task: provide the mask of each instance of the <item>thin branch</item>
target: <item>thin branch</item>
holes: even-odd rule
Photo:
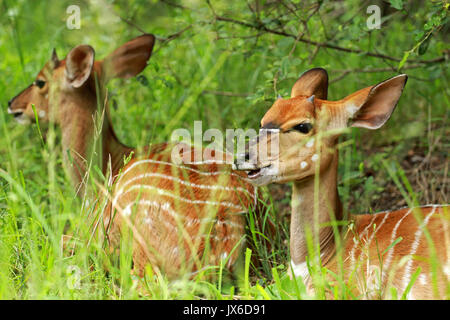
[[[162,0],[160,1],[170,6],[181,9],[189,10],[194,11],[194,10],[188,7],[175,3],[165,0]]]
[[[383,68],[361,69],[353,69],[335,70],[332,72],[341,73],[338,77],[330,81],[330,84],[338,81],[343,79],[346,76],[351,73],[372,73],[387,72],[391,71],[398,72],[397,68],[393,67],[387,67]],[[411,69],[422,68],[424,64],[413,64],[411,65],[403,66],[401,70],[406,70]]]
[[[355,70],[346,70],[342,72],[342,74],[335,78],[329,81],[329,85],[330,84],[337,82],[341,80],[353,71]]]
[[[247,97],[251,95],[250,93],[240,93],[230,92],[216,91],[208,90],[204,90],[203,89],[202,94],[207,94],[223,96],[234,97]]]
[[[133,22],[127,19],[126,19],[119,15],[117,15],[122,21],[133,27],[142,33],[147,34],[147,32]]]
[[[377,58],[399,62],[402,60],[399,58],[393,57],[383,54],[371,52],[367,52],[359,49],[355,49],[342,47],[332,44],[325,42],[322,43],[305,38],[302,37],[299,41],[305,43],[313,45],[350,53],[361,54]],[[221,21],[241,25],[248,28],[265,31],[265,32],[296,39],[296,35],[290,33],[269,28],[266,25],[262,24],[255,25],[247,22],[217,15],[215,15],[214,20]],[[418,63],[426,64],[437,63],[445,61],[445,56],[440,57],[429,60],[410,60],[411,62]]]
[[[172,34],[167,37],[157,37],[158,40],[163,41],[166,43],[173,40],[174,39],[180,36],[186,31],[192,28],[193,27],[192,23],[184,28]]]
[[[166,37],[163,37],[155,35],[155,38],[160,41],[162,41],[165,43],[169,42],[178,37],[186,31],[192,28],[194,26],[191,24],[180,30]],[[118,15],[119,18],[124,22],[133,27],[142,33],[146,34],[149,33],[131,21]]]

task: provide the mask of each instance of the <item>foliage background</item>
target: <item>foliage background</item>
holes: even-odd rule
[[[346,207],[352,212],[369,212],[402,207],[412,200],[419,204],[448,202],[448,123],[449,107],[448,36],[448,1],[353,1],[235,0],[231,1],[175,0],[134,0],[50,1],[0,0],[0,167],[3,173],[0,178],[0,298],[123,298],[138,297],[128,277],[118,274],[119,284],[100,272],[90,272],[88,259],[77,261],[90,287],[82,290],[66,289],[67,263],[58,253],[55,237],[62,234],[67,219],[79,219],[81,204],[75,197],[61,164],[61,151],[55,146],[48,146],[41,140],[36,126],[19,126],[6,112],[8,100],[32,82],[54,47],[61,58],[75,45],[86,43],[94,46],[98,58],[104,57],[122,43],[144,32],[156,34],[159,39],[149,64],[140,77],[127,80],[115,80],[108,86],[111,97],[113,123],[120,140],[134,146],[169,140],[172,128],[183,127],[193,131],[193,121],[201,119],[210,128],[259,128],[259,121],[278,95],[289,96],[291,86],[302,72],[318,65],[328,70],[330,77],[329,100],[337,100],[355,91],[400,73],[408,73],[409,79],[399,104],[389,122],[377,132],[354,129],[341,140],[340,191]],[[267,209],[280,228],[280,237],[261,271],[253,270],[260,277],[247,287],[255,288],[256,281],[274,298],[285,298],[280,288],[271,290],[274,274],[270,269],[277,265],[284,276],[289,255],[286,250],[289,215],[290,186],[273,186],[267,189]],[[68,30],[66,8],[73,3],[81,7],[81,30]],[[368,30],[366,8],[375,3],[381,8],[382,25],[380,29]],[[153,297],[197,297],[197,291],[165,291],[159,288]],[[207,290],[202,295],[216,298],[225,296],[215,286],[215,294]],[[256,289],[244,293],[256,298],[267,297]],[[54,228],[54,237],[48,234]]]

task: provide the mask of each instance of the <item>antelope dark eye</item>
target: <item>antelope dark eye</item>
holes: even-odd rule
[[[33,83],[40,88],[43,88],[45,86],[46,82],[43,80],[37,80]]]
[[[292,130],[295,130],[300,132],[304,134],[306,134],[310,132],[312,128],[312,124],[310,123],[300,123],[293,127]]]

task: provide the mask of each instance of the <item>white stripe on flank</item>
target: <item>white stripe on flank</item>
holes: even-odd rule
[[[415,232],[415,236],[414,241],[411,247],[411,251],[408,255],[413,256],[416,252],[418,248],[423,231],[423,227],[424,229],[428,223],[429,220],[434,213],[437,207],[433,207],[432,211],[427,215],[423,221],[419,226],[417,231]],[[405,274],[403,280],[403,291],[407,286],[410,280],[411,274],[413,270],[411,269],[413,261],[412,256],[408,261],[406,266],[405,267]]]
[[[253,197],[253,195],[247,190],[241,187],[230,187],[218,185],[202,185],[189,182],[175,177],[162,174],[153,172],[141,174],[132,178],[128,180],[122,185],[120,191],[117,193],[122,193],[126,186],[137,180],[149,177],[156,177],[173,181],[187,186],[192,187],[203,189],[214,190],[218,190],[235,191],[237,190],[248,194]]]
[[[209,234],[204,234],[199,237],[203,238],[212,239],[216,241],[221,241],[221,242],[230,240],[234,240],[241,239],[242,236],[238,234],[231,234],[227,235],[224,237],[220,237],[216,235],[214,235],[214,236],[208,233]]]
[[[179,200],[183,202],[194,204],[204,204],[229,207],[244,211],[248,211],[241,206],[238,206],[233,203],[226,201],[220,202],[216,201],[200,200],[193,200],[175,195],[163,189],[148,185],[134,185],[122,193],[117,194],[113,200],[112,204],[114,208],[115,207],[119,198],[124,195],[134,190],[139,189],[149,189],[154,190],[160,195],[167,196]]]
[[[382,277],[386,277],[389,270],[390,264],[392,260],[394,252],[395,252],[395,246],[392,246],[387,253],[387,257],[383,266],[384,271]],[[397,232],[400,225],[405,218],[409,215],[412,210],[413,209],[409,209],[404,215],[396,224],[392,232],[392,233],[389,245],[390,245],[396,240],[397,236]]]
[[[225,174],[237,177],[242,180],[250,183],[249,179],[241,176],[241,175],[232,172],[226,171],[219,171],[209,172],[197,170],[193,168],[187,166],[179,165],[169,162],[150,159],[146,159],[144,160],[139,160],[134,163],[123,172],[116,183],[116,186],[118,186],[120,182],[124,177],[127,173],[135,167],[142,164],[149,163],[159,164],[173,166],[177,168],[187,170],[201,175],[210,176],[220,175]],[[256,206],[257,202],[257,188],[251,185],[254,191],[253,193],[248,192],[252,197]]]
[[[380,224],[373,233],[367,243],[368,247],[372,241],[376,235],[376,234],[385,222],[391,212],[389,212],[384,214],[385,216]]]
[[[171,209],[170,203],[164,202],[166,203],[162,203],[154,201],[142,200],[137,201],[139,202],[129,204],[123,209],[122,213],[127,216],[131,215],[132,211],[132,206],[142,206],[144,205],[154,207],[157,209],[160,209],[166,212],[176,220],[180,218],[179,214]],[[162,221],[165,225],[167,227],[174,230],[174,231],[178,231],[178,228],[170,223],[166,220],[162,218]],[[144,220],[145,223],[150,225],[154,223],[151,218],[147,217]]]
[[[425,274],[420,274],[418,278],[419,283],[422,285],[427,285],[427,275]]]
[[[157,201],[143,200],[139,200],[139,201],[131,203],[126,206],[122,212],[126,212],[125,215],[130,215],[132,211],[132,206],[150,206],[165,211],[177,221],[181,221],[181,219],[184,219],[184,225],[188,226],[188,227],[194,224],[209,223],[217,220],[214,218],[204,218],[200,219],[196,218],[185,219],[189,217],[180,215],[172,209],[170,203],[166,202],[161,204],[161,203]],[[177,226],[171,224],[167,221],[163,219],[159,219],[167,226],[177,231],[178,231]],[[143,221],[148,224],[153,224],[154,219],[147,217]],[[230,222],[225,223],[231,227],[236,226],[240,226],[240,225]]]
[[[353,270],[355,263],[355,252],[357,247],[359,243],[359,241],[354,241],[354,244],[351,251],[350,250],[351,267]],[[358,235],[360,240],[362,240],[364,236],[368,231],[368,230],[373,223],[376,217],[375,213],[372,219],[363,231]]]
[[[161,204],[160,202],[154,201],[145,200],[141,200],[136,203],[132,203],[127,205],[123,211],[129,211],[131,215],[131,211],[132,206],[149,206],[154,207],[157,209],[161,209],[166,212],[176,220],[180,219],[180,215],[172,209],[170,203],[166,202]],[[215,222],[219,225],[225,224],[231,228],[241,228],[243,225],[229,221],[218,221],[214,218],[204,218],[200,219],[196,218],[191,218],[186,222],[185,218],[184,224],[187,228],[195,224],[199,224]],[[235,240],[236,238],[240,239],[241,235],[232,233],[224,237],[220,237],[216,235],[212,236],[210,233],[199,236],[202,238],[206,238],[213,239],[216,241],[220,241]],[[178,234],[179,230],[178,226],[174,225],[168,221],[164,219],[159,220],[169,229]],[[150,226],[154,226],[154,219],[147,217],[142,221]]]
[[[211,176],[225,174],[227,174],[238,177],[248,182],[249,182],[249,179],[235,173],[227,171],[218,171],[210,172],[198,170],[187,166],[182,165],[178,165],[174,163],[170,162],[150,159],[146,159],[142,160],[139,160],[135,162],[123,172],[117,183],[121,180],[123,176],[136,166],[147,163],[159,164],[173,166],[177,168],[191,171],[202,175]]]

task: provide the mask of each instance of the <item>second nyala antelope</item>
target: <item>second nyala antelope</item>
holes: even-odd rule
[[[95,52],[91,46],[79,45],[72,49],[64,60],[60,60],[54,51],[50,60],[38,74],[34,82],[10,101],[8,111],[22,122],[35,119],[33,105],[41,122],[50,121],[61,127],[64,160],[76,188],[82,193],[87,173],[87,163],[94,141],[95,115],[106,107],[106,115],[101,126],[99,160],[104,176],[110,169],[112,190],[104,206],[99,202],[97,207],[102,210],[101,217],[104,229],[111,248],[117,248],[123,232],[131,228],[133,235],[133,262],[136,273],[142,275],[146,264],[151,264],[154,270],[159,270],[170,278],[197,271],[205,265],[220,265],[223,261],[230,269],[235,262],[243,242],[245,221],[244,215],[257,200],[257,191],[247,180],[245,173],[232,171],[229,165],[206,161],[194,164],[179,164],[173,161],[171,144],[165,143],[148,148],[134,149],[121,143],[114,132],[107,107],[103,105],[106,94],[105,85],[111,78],[127,78],[137,75],[144,69],[151,54],[155,39],[153,35],[146,34],[129,41],[101,60],[94,60]],[[124,167],[124,157],[132,159]],[[184,148],[185,153],[194,150]]]
[[[355,297],[372,298],[388,298],[392,292],[387,287],[396,288],[399,298],[407,289],[416,271],[420,268],[420,274],[406,297],[412,299],[450,298],[450,257],[449,206],[432,205],[416,208],[407,208],[374,214],[351,215],[344,217],[337,187],[338,158],[337,145],[339,134],[349,126],[371,129],[378,129],[389,119],[399,100],[408,77],[402,74],[372,86],[360,90],[338,101],[327,101],[328,75],[324,69],[316,68],[305,72],[292,87],[290,99],[278,99],[262,118],[261,123],[262,134],[255,140],[249,143],[249,152],[245,158],[252,160],[251,152],[271,143],[272,139],[278,140],[278,150],[270,149],[266,157],[258,157],[256,161],[236,162],[237,168],[249,171],[249,177],[255,185],[292,182],[290,240],[291,274],[302,277],[311,290],[313,283],[308,262],[313,266],[318,261],[330,271],[329,280],[335,283],[340,280],[335,275],[343,275],[343,279],[347,281]],[[308,249],[308,238],[317,247],[316,254]]]

